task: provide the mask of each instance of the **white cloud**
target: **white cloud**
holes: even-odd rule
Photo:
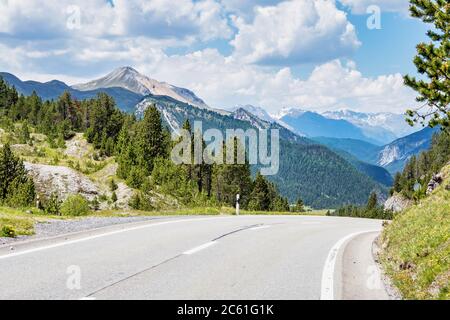
[[[60,37],[70,37],[135,36],[143,36],[156,39],[165,39],[170,38],[183,39],[189,36],[194,36],[200,40],[206,40],[231,36],[231,31],[221,5],[213,0],[180,0],[176,1],[166,0],[154,0],[150,1],[140,0],[114,0],[113,6],[105,0],[50,0],[46,1],[23,0],[19,1],[0,1],[0,32],[24,39],[31,40]]]
[[[382,11],[393,12],[407,13],[409,6],[409,0],[338,0],[343,4],[349,7],[352,11],[352,13],[359,14],[366,14],[368,6],[375,5],[380,7]]]
[[[296,0],[254,9],[234,0],[224,0],[220,3],[213,0],[181,0],[176,2],[165,0],[115,0],[113,8],[103,0],[0,1],[0,70],[12,72],[22,78],[43,81],[58,79],[72,84],[90,80],[119,66],[131,65],[151,77],[193,90],[211,106],[223,108],[248,103],[262,106],[273,112],[285,107],[298,107],[321,111],[345,107],[365,111],[392,111],[400,113],[414,104],[414,93],[405,88],[400,73],[372,78],[364,77],[352,61],[340,62],[360,44],[344,12],[336,9],[334,0]],[[248,16],[234,18],[238,33],[233,41],[236,51],[226,57],[213,47],[184,54],[167,54],[167,48],[179,46],[188,47],[209,39],[229,37],[231,32],[222,7]],[[81,29],[67,29],[67,5],[76,3],[82,8]],[[318,64],[309,77],[303,80],[296,76],[289,66],[298,62],[314,61]],[[267,5],[271,0],[264,0]]]
[[[238,17],[234,17],[234,23],[238,29],[238,33],[231,43],[235,48],[234,56],[248,63],[277,64],[289,64],[301,62],[321,62],[348,55],[361,45],[357,38],[354,26],[348,21],[345,13],[337,9],[334,1],[326,0],[294,0],[282,2],[275,6],[259,7],[255,8],[255,16],[252,22],[248,23]]]
[[[331,110],[346,107],[363,111],[387,111],[401,113],[414,104],[414,93],[403,85],[403,80],[400,74],[387,75],[374,78],[364,77],[356,68],[354,62],[350,61],[344,65],[339,59],[317,66],[307,79],[300,79],[292,74],[291,69],[286,67],[280,69],[240,63],[232,58],[223,56],[216,50],[209,49],[185,55],[168,56],[161,52],[155,60],[137,66],[139,70],[154,78],[180,86],[190,88],[212,106],[220,108],[225,108],[247,103],[262,106],[272,112],[276,112],[284,107],[297,107],[320,111]]]

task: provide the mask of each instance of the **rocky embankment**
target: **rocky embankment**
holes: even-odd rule
[[[34,181],[36,186],[37,192],[44,195],[49,196],[54,192],[56,192],[62,201],[72,194],[79,194],[83,196],[88,200],[92,200],[99,195],[99,188],[86,176],[70,168],[62,166],[53,166],[41,164],[36,164],[25,162],[25,167]]]

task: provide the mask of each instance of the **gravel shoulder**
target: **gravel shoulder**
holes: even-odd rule
[[[146,216],[142,216],[138,217],[91,217],[69,220],[60,220],[50,219],[44,222],[37,222],[35,225],[35,234],[31,236],[19,236],[15,238],[0,238],[0,246],[7,245],[24,241],[34,240],[57,236],[77,232],[85,231],[114,225],[162,219],[168,217]]]

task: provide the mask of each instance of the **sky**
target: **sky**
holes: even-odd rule
[[[285,108],[296,108],[317,111],[348,109],[365,112],[389,112],[400,113],[415,106],[415,92],[404,86],[402,76],[406,74],[417,74],[412,61],[417,43],[427,40],[425,33],[429,26],[408,15],[409,0],[293,0],[285,1],[263,0],[85,0],[0,0],[0,71],[10,72],[24,80],[47,81],[57,79],[72,84],[82,83],[102,76],[121,66],[131,66],[149,77],[192,90],[209,105],[216,108],[231,108],[237,105],[250,104],[262,107],[274,114]]]

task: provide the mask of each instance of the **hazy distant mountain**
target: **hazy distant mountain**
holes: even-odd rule
[[[404,166],[410,157],[428,149],[430,147],[433,134],[439,131],[438,127],[433,129],[427,127],[420,131],[396,140],[384,146],[377,146],[363,141],[351,139],[344,139],[321,137],[314,138],[314,140],[335,150],[342,150],[352,155],[361,161],[385,168],[393,175],[397,172],[403,170]]]
[[[404,166],[410,157],[430,148],[433,134],[439,132],[440,128],[431,128],[427,127],[420,131],[399,139],[383,147],[378,154],[377,160],[377,164],[384,167],[393,174],[399,171],[403,170]]]
[[[97,96],[99,92],[104,92],[114,98],[119,108],[125,111],[133,111],[136,105],[142,100],[143,96],[123,88],[116,87],[106,88],[100,88],[93,90],[85,91],[81,91],[74,89],[63,82],[56,80],[43,83],[35,81],[22,81],[17,77],[9,73],[0,72],[0,75],[9,85],[14,86],[19,93],[25,95],[31,95],[35,91],[43,100],[53,100],[58,98],[63,92],[68,91],[76,99],[81,100],[93,98]]]
[[[130,67],[122,67],[113,71],[104,77],[96,80],[91,81],[85,84],[79,84],[72,87],[80,91],[94,90],[100,88],[121,87],[143,96],[150,95],[161,95],[171,97],[179,101],[203,108],[207,108],[208,107],[204,101],[198,97],[191,91],[187,89],[174,86],[170,84],[152,79],[140,73],[136,70]]]
[[[279,119],[293,128],[296,132],[300,132],[304,134],[308,137],[323,137],[356,139],[365,141],[376,144],[381,144],[380,142],[366,136],[360,128],[345,120],[336,120],[327,118],[317,113],[308,111],[302,111],[294,109],[290,112],[287,112]]]
[[[328,111],[321,114],[328,118],[346,120],[361,128],[367,136],[374,137],[378,140],[383,140],[387,143],[391,142],[396,139],[413,133],[421,129],[419,128],[409,126],[405,119],[405,115],[384,112],[380,113],[365,113],[348,110],[340,110],[338,111]]]

